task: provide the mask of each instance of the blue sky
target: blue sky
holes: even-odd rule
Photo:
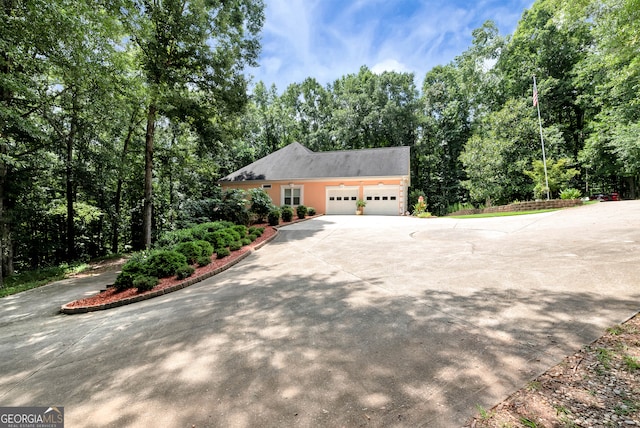
[[[308,77],[314,77],[324,86],[346,74],[356,73],[363,64],[376,72],[388,71],[415,72],[417,84],[421,84],[425,74],[435,66],[447,64],[470,46],[472,31],[489,18],[496,23],[502,35],[512,34],[525,9],[530,8],[534,0],[304,0],[266,0],[265,22],[262,34],[262,52],[259,59],[260,67],[249,70],[254,83],[262,79],[268,87],[274,82],[280,93],[291,83],[301,82]]]

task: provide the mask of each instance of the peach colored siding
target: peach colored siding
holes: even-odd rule
[[[318,214],[326,214],[327,188],[332,186],[336,187],[343,186],[345,187],[354,186],[359,188],[358,197],[362,199],[365,186],[375,186],[381,183],[385,185],[399,185],[402,189],[403,183],[401,179],[396,179],[369,179],[337,180],[315,181],[306,180],[296,181],[270,182],[235,182],[222,184],[222,188],[231,188],[247,190],[254,188],[261,188],[263,184],[271,185],[271,189],[264,189],[266,193],[270,196],[274,204],[278,206],[283,205],[282,196],[283,188],[289,188],[292,183],[294,187],[300,186],[302,189],[302,204],[306,206],[315,208]],[[403,196],[405,201],[407,196],[405,193]],[[354,212],[355,213],[356,207],[354,202]]]

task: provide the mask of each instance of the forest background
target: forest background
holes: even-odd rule
[[[491,20],[473,31],[473,43],[450,63],[426,71],[420,88],[413,73],[385,72],[376,74],[365,66],[324,86],[311,77],[281,89],[250,82],[244,70],[257,66],[265,5],[259,0],[1,0],[0,9],[0,279],[18,271],[149,247],[161,233],[199,221],[229,218],[228,208],[243,203],[241,195],[221,192],[217,179],[296,140],[314,151],[411,146],[411,203],[424,194],[431,212],[442,216],[462,205],[495,205],[541,197],[542,155],[537,110],[532,101],[532,76],[536,76],[552,198],[569,186],[586,195],[617,191],[625,198],[637,198],[640,163],[640,0],[538,0],[523,15],[513,35],[501,35]]]

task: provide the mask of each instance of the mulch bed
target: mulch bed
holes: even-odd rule
[[[143,292],[139,292],[134,288],[120,291],[112,287],[93,296],[77,300],[63,305],[61,312],[69,314],[87,312],[106,309],[132,303],[165,294],[185,287],[210,277],[237,263],[255,249],[259,248],[274,237],[277,231],[274,227],[263,225],[265,229],[263,233],[258,239],[225,257],[213,259],[209,265],[201,267],[193,266],[197,270],[188,278],[180,280],[175,277],[162,278],[153,289]]]

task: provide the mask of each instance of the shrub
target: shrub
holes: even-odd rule
[[[171,276],[175,274],[180,267],[188,266],[186,257],[182,254],[176,251],[170,251],[162,250],[154,253],[149,257],[145,265],[146,265],[145,273],[150,276],[154,276],[161,278]]]
[[[199,267],[205,266],[211,263],[211,255],[207,256],[203,256],[205,255],[198,257],[197,263]]]
[[[286,206],[283,206],[281,212],[282,220],[286,222],[291,222],[293,218],[293,209],[289,206],[284,205]]]
[[[179,280],[187,278],[192,275],[195,271],[194,267],[188,265],[184,265],[179,268],[175,271],[176,276]]]
[[[195,226],[191,229],[194,240],[200,240],[205,239],[206,234],[209,233],[224,229],[234,224],[226,221],[217,221],[215,222],[208,222],[200,224]]]
[[[155,248],[165,248],[172,247],[182,242],[186,242],[194,240],[193,234],[194,230],[190,228],[188,229],[180,229],[176,230],[168,231],[162,234],[155,244]]]
[[[146,275],[139,275],[134,278],[133,283],[133,288],[137,288],[138,292],[147,291],[153,289],[157,285],[159,281],[157,277],[150,276]]]
[[[229,229],[225,229],[206,234],[205,239],[212,244],[214,248],[221,248],[226,247],[234,240],[232,236],[226,231]]]
[[[236,251],[242,248],[242,242],[240,241],[234,241],[229,245],[229,249],[232,251]]]
[[[307,210],[307,214],[310,216],[314,216],[316,215],[316,211],[315,208],[311,207],[308,207]]]
[[[202,248],[194,240],[189,242],[184,242],[179,244],[174,247],[174,250],[180,253],[186,257],[187,263],[191,264],[195,263],[198,258],[202,253]]]
[[[222,258],[227,256],[230,255],[230,251],[228,248],[224,247],[223,247],[215,250],[217,257],[218,258]]]
[[[223,231],[226,233],[231,237],[231,242],[240,240],[243,236],[236,230],[232,228],[228,228]]]
[[[121,272],[117,277],[114,286],[119,290],[123,290],[134,287],[133,283],[136,277],[145,274],[146,270],[144,259],[137,254],[133,258],[123,265]]]
[[[235,225],[231,227],[231,229],[239,234],[239,238],[244,238],[247,234],[247,227],[243,225]]]
[[[566,200],[579,199],[582,195],[580,190],[578,189],[572,188],[568,188],[561,191],[560,196],[561,199]]]
[[[209,257],[213,254],[213,248],[212,244],[205,240],[199,240],[193,242],[200,247],[200,256],[204,256]]]
[[[246,199],[246,191],[237,189],[227,189],[224,193],[215,213],[219,219],[229,221],[235,224],[249,224],[250,220],[250,213],[248,207],[248,203]]]
[[[255,216],[258,222],[262,222],[269,213],[271,209],[272,205],[272,201],[266,192],[262,189],[253,189],[250,191],[251,201],[250,210]]]
[[[268,216],[268,222],[270,226],[277,226],[279,223],[281,212],[277,207],[274,207],[269,211]]]
[[[247,237],[246,238],[242,238],[240,242],[241,242],[243,246],[246,245],[250,245],[253,240]]]
[[[303,219],[306,217],[307,213],[307,207],[303,205],[298,205],[296,209],[296,212],[299,219]]]
[[[249,235],[248,234],[248,239],[252,242],[256,240],[259,236],[254,233],[253,233]]]
[[[264,231],[264,227],[261,227],[253,226],[248,229],[248,234],[251,235],[261,236],[262,235]]]

